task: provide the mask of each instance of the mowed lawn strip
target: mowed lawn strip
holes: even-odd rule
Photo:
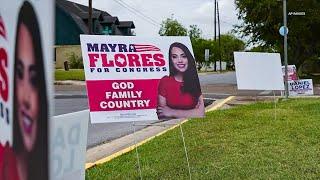
[[[66,80],[74,80],[83,81],[85,80],[84,71],[83,69],[71,69],[68,71],[66,71],[62,69],[56,69],[55,72],[55,80],[59,81]]]
[[[276,115],[277,119],[275,120],[274,103],[260,103],[236,107],[232,109],[209,112],[204,119],[193,119],[183,125],[184,133],[191,167],[192,179],[290,179],[315,179],[320,177],[320,99],[293,99],[286,101],[280,101],[277,105]],[[137,148],[139,153],[143,179],[188,179],[189,176],[179,127]],[[139,179],[138,167],[135,150],[130,152],[102,165],[86,170],[86,179]]]

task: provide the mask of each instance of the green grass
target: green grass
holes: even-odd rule
[[[190,160],[192,179],[315,179],[320,178],[320,99],[292,99],[287,101],[282,101],[277,104],[277,119],[274,118],[274,103],[261,103],[237,107],[232,109],[215,111],[207,114],[205,119],[194,119],[184,124],[183,127]],[[139,147],[139,152],[143,179],[189,179],[179,127]],[[86,179],[139,179],[135,150],[106,163],[92,168],[86,171]]]
[[[83,69],[71,69],[68,71],[66,71],[62,69],[56,69],[55,72],[55,80],[76,80],[83,81],[85,80],[84,71]]]

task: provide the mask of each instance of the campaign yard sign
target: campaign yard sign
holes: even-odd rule
[[[192,47],[189,37],[136,37],[92,35],[81,35],[80,37],[85,73],[91,121],[93,123],[116,122],[150,120],[158,120],[157,110],[158,106],[158,88],[160,79],[169,75],[170,69],[168,60],[170,45],[176,42],[183,44],[193,55]],[[179,64],[180,68],[188,67],[187,65]]]
[[[284,90],[283,77],[282,79],[281,59],[279,53],[270,53],[248,52],[234,52],[235,63],[237,83],[238,89],[247,90]]]
[[[296,70],[296,66],[294,65],[288,65],[287,69],[288,75],[288,81],[297,80],[298,80],[297,72]],[[282,71],[284,82],[285,80],[285,66],[282,66]]]
[[[89,115],[89,111],[87,110],[66,114],[55,116],[51,125],[51,134],[50,139],[51,149],[50,154],[51,162],[50,166],[51,172],[51,179],[58,180],[78,180],[85,179],[85,165],[87,142],[88,125]]]
[[[312,79],[302,79],[300,80],[296,80],[288,81],[289,87],[289,95],[292,96],[299,96],[312,95],[314,94],[313,87],[313,83]]]
[[[53,113],[52,108],[54,92],[53,91],[53,78],[52,74],[53,64],[54,22],[54,1],[28,0],[1,0],[0,13],[0,179],[50,179],[50,159],[49,133],[50,121]]]

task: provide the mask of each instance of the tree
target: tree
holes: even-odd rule
[[[263,52],[274,53],[278,51],[270,46],[257,46],[252,48],[248,51],[253,52]]]
[[[190,25],[189,27],[188,34],[191,40],[192,45],[194,54],[195,55],[195,59],[197,64],[198,70],[200,70],[204,63],[204,56],[202,52],[204,40],[202,39],[201,38],[202,32],[200,28],[199,29],[197,25]]]
[[[199,38],[197,39],[192,40],[192,45],[195,58],[195,62],[196,61],[198,66],[198,70],[200,70],[202,66],[204,66],[206,63],[207,65],[211,62],[213,62],[213,56],[209,57],[209,62],[207,62],[205,61],[205,57],[204,52],[205,54],[205,49],[209,49],[210,50],[210,54],[217,54],[212,52],[218,52],[218,47],[217,43],[212,40],[202,39],[203,38]]]
[[[278,31],[283,24],[283,20],[282,1],[270,0],[259,1],[247,0],[234,0],[238,11],[238,19],[242,19],[243,23],[236,27],[236,31],[242,34],[242,35],[251,37],[250,42],[261,46],[270,47],[280,52],[283,50],[283,38]],[[320,52],[320,38],[319,34],[320,30],[320,0],[290,0],[288,3],[288,12],[305,12],[306,16],[288,16],[288,26],[289,30],[288,39],[288,58],[289,64],[295,64],[298,68],[308,59],[319,56]]]
[[[213,63],[215,59],[219,59],[218,54],[219,56],[219,53],[218,42],[211,39],[205,39],[200,38],[192,40],[192,44],[193,50],[196,62],[197,62],[199,68],[206,64]],[[245,43],[241,40],[235,37],[234,35],[230,34],[223,34],[225,35],[221,35],[221,60],[227,62],[227,63],[232,62],[233,62],[234,59],[233,54],[234,51],[243,51],[245,47]],[[210,55],[209,62],[205,62],[205,58],[204,55],[205,49],[209,49],[210,51]]]
[[[233,57],[234,51],[243,51],[245,48],[245,43],[241,40],[235,37],[234,35],[230,34],[225,34],[220,36],[221,40],[221,60],[225,61],[226,62],[231,62],[235,59]],[[219,57],[217,57],[217,60],[219,60]],[[217,54],[218,56],[218,51]]]
[[[161,26],[159,31],[159,35],[162,36],[186,36],[187,34],[187,29],[175,19],[173,18],[167,18],[166,20],[162,21]]]
[[[192,40],[201,38],[202,32],[200,28],[199,29],[197,25],[190,25],[189,28],[188,34],[191,39]]]
[[[210,40],[201,38],[202,32],[200,28],[196,25],[190,25],[188,30],[181,25],[176,19],[168,18],[162,22],[159,32],[160,36],[184,36],[189,35],[191,41],[194,54],[198,69],[201,69],[202,66],[206,64],[208,65],[214,61],[214,59],[219,59],[218,55],[219,53],[218,43],[213,40]],[[233,61],[233,51],[242,51],[245,47],[245,43],[241,40],[237,39],[234,35],[230,34],[221,35],[221,54],[222,60],[228,62]],[[205,49],[209,49],[211,55],[208,62],[205,62],[205,56],[204,58]]]

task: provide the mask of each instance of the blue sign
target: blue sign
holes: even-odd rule
[[[287,27],[283,26],[279,29],[279,31],[280,35],[284,36],[288,34],[289,30]]]

